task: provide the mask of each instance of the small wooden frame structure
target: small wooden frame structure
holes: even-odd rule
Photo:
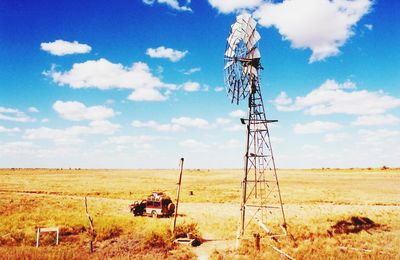
[[[37,228],[36,246],[37,247],[39,247],[40,233],[52,232],[56,232],[56,245],[60,244],[59,243],[59,228],[57,227],[55,228]]]
[[[191,238],[192,239],[188,238],[176,238],[178,239],[174,240],[174,244],[175,243],[186,245],[193,245],[193,241],[194,243],[195,239]]]

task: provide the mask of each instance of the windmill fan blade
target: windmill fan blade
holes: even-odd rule
[[[244,22],[246,24],[248,23],[250,19],[252,19],[250,14],[246,13],[242,13],[244,14],[239,15],[236,17],[236,21],[239,23]]]
[[[241,23],[235,22],[237,23],[234,23],[231,27],[231,31],[233,34],[244,35],[246,31],[245,30],[245,25]]]
[[[241,25],[241,28],[244,32],[245,36],[244,39],[246,43],[255,30],[256,26],[256,22],[251,17],[249,14],[242,14],[237,17],[237,21],[236,23]]]
[[[228,46],[225,52],[224,56],[227,57],[233,57],[234,53],[234,51],[229,47],[231,46]]]
[[[246,58],[253,59],[257,59],[261,57],[261,55],[258,49],[259,48],[253,48],[246,56]]]
[[[228,96],[230,97],[232,102],[239,103],[239,101],[245,98],[249,95],[250,87],[252,83],[258,76],[258,71],[260,67],[260,52],[257,47],[258,42],[261,38],[256,29],[256,23],[249,13],[244,13],[236,17],[236,22],[232,24],[230,34],[227,39],[226,49],[224,54],[225,62],[224,69],[225,77],[225,84]]]
[[[227,62],[224,68],[225,69],[226,69],[231,66],[234,62],[235,61],[231,61]]]
[[[244,36],[244,32],[240,32],[241,29],[236,29],[238,30],[232,31],[232,32],[228,38],[227,40],[230,46],[233,50],[235,49],[237,44],[238,44],[241,38],[242,40]]]
[[[256,22],[252,19],[251,18],[247,24],[246,24],[244,28],[245,30],[245,34],[246,36],[244,40],[246,41],[244,42],[248,42],[249,38],[253,36],[253,35],[256,31],[256,26],[255,28]]]
[[[257,69],[255,67],[251,66],[248,66],[243,69],[243,73],[246,74],[257,76],[258,74]]]
[[[246,45],[247,48],[250,49],[258,42],[261,37],[260,37],[259,33],[255,30],[256,23],[248,14],[248,19],[238,16],[237,22],[232,25],[231,28],[231,33],[227,39],[228,43],[232,50],[236,50],[235,49],[240,40],[243,40]]]
[[[246,43],[246,46],[249,50],[250,49],[256,45],[256,44],[261,38],[260,34],[255,30],[254,30],[250,37],[248,39]]]
[[[225,55],[229,57],[233,57],[236,47],[239,42],[240,38],[233,34],[232,33],[228,39],[227,38],[228,46],[228,47],[225,53]]]

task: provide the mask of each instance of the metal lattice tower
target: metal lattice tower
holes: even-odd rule
[[[227,91],[232,103],[239,104],[240,100],[248,99],[248,105],[247,118],[241,118],[242,124],[246,125],[246,149],[244,159],[244,168],[243,179],[241,183],[241,198],[240,219],[238,231],[238,239],[243,238],[246,228],[254,222],[265,230],[268,236],[279,236],[286,235],[286,223],[272,148],[268,128],[269,123],[277,122],[277,120],[268,120],[262,99],[259,74],[262,68],[260,61],[261,56],[258,47],[258,42],[261,37],[256,30],[256,23],[248,13],[237,16],[236,21],[231,27],[231,32],[228,38],[224,57],[225,61],[224,74]]]

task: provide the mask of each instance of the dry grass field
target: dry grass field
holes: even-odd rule
[[[237,251],[234,246],[239,209],[240,170],[185,170],[179,208],[178,227],[181,233],[191,231],[206,241],[196,248],[174,245],[171,231],[171,219],[165,218],[133,217],[127,206],[135,200],[144,198],[152,191],[164,191],[175,197],[178,170],[93,170],[27,169],[2,169],[0,173],[0,259],[59,259],[116,258],[149,259],[209,257],[215,259],[251,259],[280,258],[281,256],[268,245],[274,245],[296,259],[400,259],[400,169],[357,169],[347,170],[331,169],[299,170],[278,170],[290,235],[275,241],[265,237],[261,237],[261,251],[255,251],[251,231],[248,240],[244,240]],[[50,235],[43,236],[41,247],[35,249],[36,227],[61,227],[60,245],[54,246],[54,237]],[[89,253],[89,225],[84,208],[84,196],[88,197],[89,213],[93,216],[96,234],[94,254]]]

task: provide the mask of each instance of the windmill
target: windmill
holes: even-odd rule
[[[277,122],[277,120],[267,120],[261,93],[260,74],[262,67],[260,61],[261,56],[258,47],[260,36],[256,29],[256,21],[248,14],[244,13],[236,17],[236,21],[231,27],[231,31],[227,41],[225,53],[224,80],[228,96],[232,102],[237,104],[241,101],[247,99],[248,103],[247,118],[241,118],[241,123],[246,125],[246,149],[244,159],[244,172],[241,184],[241,198],[240,219],[238,231],[238,240],[244,237],[246,228],[255,223],[262,227],[269,236],[273,237],[286,235],[286,223],[275,165],[268,128],[269,123]]]

